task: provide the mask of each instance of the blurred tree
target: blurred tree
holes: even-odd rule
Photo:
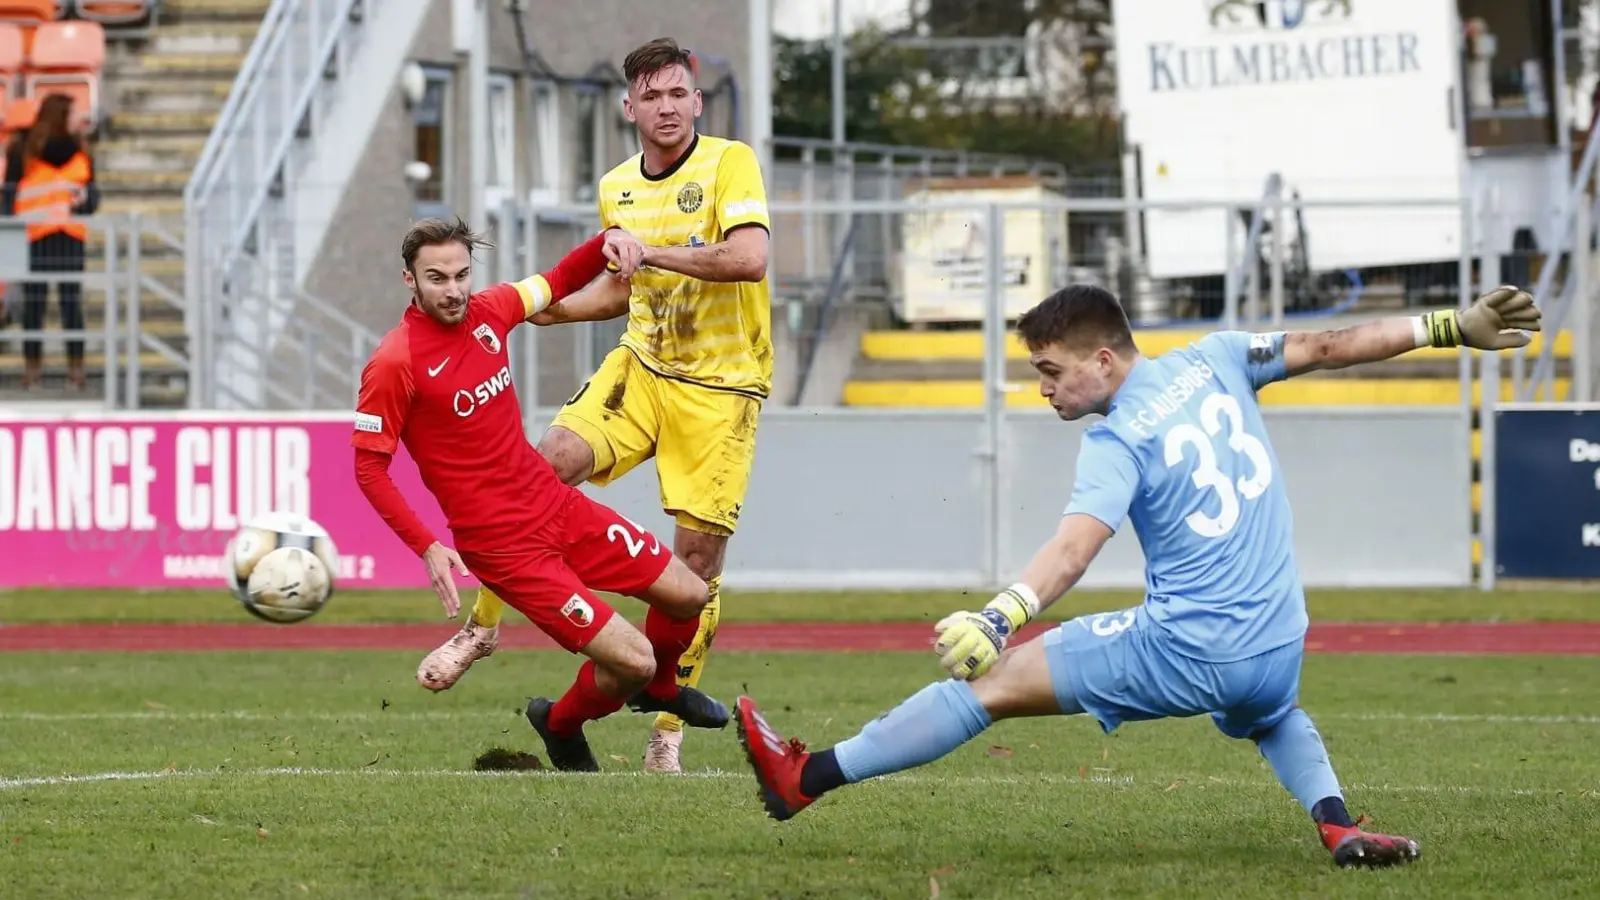
[[[1034,16],[1029,10],[1030,0],[931,0],[924,0],[919,19],[933,37],[1023,37]]]
[[[1034,95],[997,101],[983,90],[996,75],[975,65],[962,65],[944,46],[920,47],[903,41],[904,36],[866,29],[847,37],[846,82],[846,134],[850,141],[1004,153],[1060,162],[1075,168],[1114,161],[1118,149],[1115,119],[1098,114],[1097,91],[1104,92],[1103,61],[1097,38],[1108,25],[1108,5],[1098,0],[1027,0],[1044,15],[1059,17],[1034,23],[1021,2],[967,3],[929,4],[923,12],[944,17],[939,28],[957,28],[956,35],[981,36],[986,28],[1009,28],[1019,22],[1042,42],[1072,39],[1071,52],[1056,55],[1076,61],[1085,71],[1085,78],[1041,81],[1041,85],[1071,84],[1072,97],[1051,96],[1051,88],[1043,88]],[[774,38],[774,134],[825,139],[831,136],[831,46],[829,42]],[[1092,50],[1084,50],[1082,38],[1087,33]],[[959,11],[969,16],[964,25],[956,20]]]
[[[780,136],[828,139],[832,136],[832,49],[829,41],[804,41],[774,36],[774,74],[773,133]],[[848,36],[845,69],[846,132],[851,141],[893,143],[893,126],[883,120],[881,103],[905,77],[905,70],[896,68],[895,50],[873,33],[863,32]]]

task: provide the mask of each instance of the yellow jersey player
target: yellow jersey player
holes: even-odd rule
[[[599,183],[599,208],[604,227],[624,227],[644,244],[642,263],[628,282],[605,277],[532,320],[540,324],[608,319],[628,313],[628,327],[619,344],[562,409],[538,445],[566,483],[608,484],[654,455],[664,511],[676,518],[674,550],[709,585],[710,595],[695,641],[679,661],[680,684],[697,685],[719,618],[718,590],[727,540],[736,529],[754,455],[757,420],[771,383],[770,294],[766,275],[770,224],[759,163],[748,144],[696,133],[694,122],[703,109],[690,54],[670,38],[656,39],[631,52],[623,64],[629,86],[624,112],[637,129],[643,151],[609,172]],[[481,590],[471,618],[458,634],[423,660],[417,680],[432,690],[444,690],[495,647],[502,604],[491,592]],[[682,723],[672,716],[657,717],[644,754],[647,771],[678,772]]]

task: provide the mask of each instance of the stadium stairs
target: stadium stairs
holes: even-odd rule
[[[102,122],[92,146],[102,196],[101,215],[124,215],[137,211],[181,243],[183,236],[183,191],[271,0],[160,0],[155,25],[136,25],[119,35],[117,26],[107,25],[105,60],[101,74]],[[89,385],[84,396],[65,388],[66,362],[63,344],[46,340],[43,390],[24,393],[19,390],[23,366],[20,343],[0,330],[0,401],[95,399],[101,396],[105,353],[92,341],[86,359]],[[183,406],[186,401],[187,380],[182,368],[154,351],[141,353],[141,401],[151,407]],[[141,328],[186,353],[183,311],[147,292],[142,295]],[[146,236],[141,245],[142,271],[181,295],[184,288],[182,255]],[[97,287],[85,290],[86,327],[92,331],[104,325],[106,293]],[[105,234],[90,232],[88,271],[104,272]],[[59,328],[59,305],[52,290],[45,328]]]

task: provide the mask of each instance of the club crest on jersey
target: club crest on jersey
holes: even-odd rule
[[[700,209],[704,198],[704,189],[696,182],[690,182],[681,189],[677,196],[677,206],[682,213],[691,214]]]
[[[582,628],[590,626],[594,620],[594,613],[592,607],[580,596],[574,593],[561,609],[561,614],[576,626]]]
[[[498,354],[501,350],[502,346],[499,336],[495,333],[489,324],[485,323],[480,325],[474,330],[473,335],[484,349],[492,355]]]

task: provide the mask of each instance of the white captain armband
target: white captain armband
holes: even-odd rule
[[[525,318],[532,317],[550,306],[551,302],[552,290],[543,275],[535,274],[514,283],[513,286],[522,298]]]

